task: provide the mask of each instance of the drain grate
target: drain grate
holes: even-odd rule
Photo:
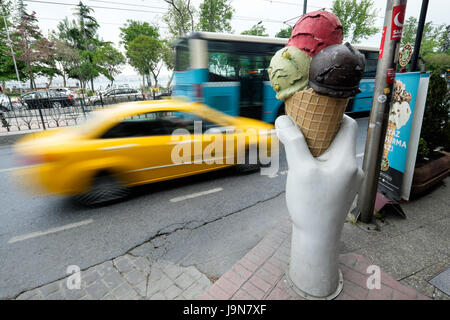
[[[430,283],[437,288],[448,295],[450,295],[450,268],[449,268],[444,271],[429,281],[429,283]]]

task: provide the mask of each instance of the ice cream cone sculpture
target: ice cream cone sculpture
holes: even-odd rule
[[[412,113],[410,107],[411,97],[410,93],[406,92],[405,86],[401,81],[396,81],[394,88],[394,92],[393,99],[394,103],[390,111],[389,115],[389,119],[382,159],[381,168],[382,171],[387,171],[390,167],[389,163],[388,158],[395,135],[397,129],[401,129],[405,125],[407,124],[410,118]]]
[[[330,97],[316,93],[312,88],[296,93],[285,102],[286,108],[286,112],[297,124],[301,129],[312,155],[317,157],[324,153],[328,148],[339,130],[344,113],[348,103],[349,98],[336,98]]]
[[[365,65],[364,55],[347,43],[342,45],[342,26],[337,16],[329,12],[323,11],[314,11],[301,17],[294,28],[287,46],[276,53],[272,59],[268,70],[270,82],[277,93],[277,98],[285,101],[286,114],[294,120],[301,130],[314,157],[322,155],[328,148],[339,130],[349,99],[359,92],[359,83],[362,77]]]

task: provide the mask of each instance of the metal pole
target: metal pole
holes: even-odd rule
[[[411,61],[411,72],[413,72],[417,71],[418,58],[419,58],[421,44],[426,17],[428,6],[429,0],[423,0],[422,3],[421,11],[418,25],[417,34],[415,40],[414,49]]]
[[[305,15],[307,11],[307,0],[304,0],[303,3],[303,15]]]
[[[18,79],[20,94],[22,94],[23,93],[22,88],[22,86],[18,70],[14,52],[12,45],[11,39],[10,38],[9,29],[7,24],[6,17],[3,5],[3,3],[2,2],[1,6],[4,23],[7,36],[8,44],[10,48],[14,65],[17,79]]]
[[[407,0],[388,0],[387,3],[383,31],[382,44],[377,69],[374,94],[368,130],[363,167],[365,175],[359,194],[357,207],[355,213],[355,218],[360,217],[362,222],[368,223],[372,220],[378,186],[378,182],[383,151],[386,134],[396,68],[398,60],[401,38],[404,15]]]

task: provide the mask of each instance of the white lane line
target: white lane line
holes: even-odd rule
[[[364,153],[363,153],[356,155],[356,158],[360,158],[364,157]]]
[[[206,195],[218,192],[223,191],[223,188],[216,188],[214,189],[213,189],[205,191],[192,194],[184,196],[177,197],[172,199],[170,199],[170,202],[174,203],[182,201],[189,199],[195,198]]]
[[[11,238],[8,242],[10,244],[22,241],[41,236],[59,232],[71,229],[85,225],[89,224],[93,222],[93,219],[90,219],[76,223],[70,224],[63,226],[50,229],[46,231],[38,232],[36,232],[24,235]]]
[[[24,166],[22,167],[16,167],[4,169],[0,169],[0,173],[9,172],[17,170],[31,168],[35,166]]]

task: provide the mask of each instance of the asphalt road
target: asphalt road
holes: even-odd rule
[[[0,203],[0,299],[11,298],[25,291],[64,277],[69,265],[78,265],[82,270],[105,261],[133,251],[156,258],[170,259],[183,265],[194,265],[209,276],[217,278],[261,240],[267,232],[286,216],[276,207],[284,205],[284,193],[287,165],[283,149],[280,156],[280,169],[278,175],[270,177],[261,175],[258,171],[244,174],[228,169],[192,177],[136,188],[131,198],[121,203],[98,208],[87,208],[78,206],[66,198],[52,197],[32,197],[15,187],[11,174],[15,166],[11,146],[0,147]],[[368,123],[368,118],[358,119],[359,128],[357,144],[358,160],[361,166]]]

